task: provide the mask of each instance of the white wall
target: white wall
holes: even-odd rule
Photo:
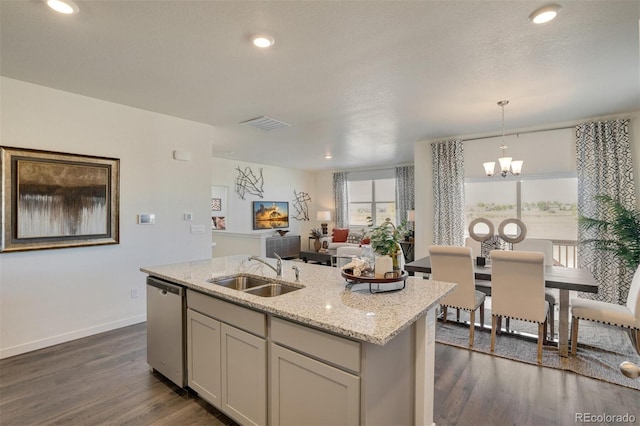
[[[121,171],[120,190],[120,244],[113,245],[0,254],[0,357],[6,357],[142,321],[146,318],[145,275],[138,270],[142,266],[211,257],[210,214],[211,127],[201,124],[60,91],[6,78],[1,78],[1,145],[119,158]],[[156,226],[136,225],[136,214],[141,213],[156,213]],[[173,150],[191,151],[192,161],[183,163],[172,159]],[[190,224],[206,226],[204,234],[190,234]],[[182,213],[193,212],[193,223],[182,221]],[[132,298],[130,291],[138,289],[138,298]]]
[[[523,174],[564,173],[575,172],[575,137],[573,129],[561,129],[507,137],[508,154],[514,158],[524,160]],[[431,140],[417,142],[414,147],[414,155],[416,179],[416,238],[415,257],[419,258],[428,255],[428,248],[433,242],[433,194]],[[501,137],[466,141],[464,145],[465,177],[470,178],[479,178],[484,176],[482,163],[486,161],[496,161],[500,154]],[[640,137],[640,117],[635,113],[631,118],[630,134],[636,186],[637,201],[640,209]],[[502,179],[498,175],[490,179]],[[549,125],[551,129],[557,126]]]
[[[212,240],[216,244],[213,253],[215,257],[236,254],[249,254],[262,255],[266,254],[260,249],[264,246],[262,239],[267,236],[277,235],[274,230],[260,231],[253,230],[252,213],[252,201],[271,201],[288,202],[290,218],[288,235],[301,235],[301,247],[306,250],[310,228],[317,226],[316,213],[319,205],[316,198],[317,193],[313,173],[298,170],[218,158],[213,158],[211,162],[212,166],[211,185],[227,187],[227,205],[226,230],[212,231]],[[242,200],[236,190],[236,179],[239,174],[237,168],[244,171],[246,167],[250,168],[257,177],[262,169],[263,182],[263,198],[247,193]],[[296,219],[295,197],[294,190],[299,194],[304,192],[310,195],[310,200],[307,204],[309,220],[304,220],[304,215],[300,215],[300,219]]]

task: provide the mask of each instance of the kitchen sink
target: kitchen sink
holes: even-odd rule
[[[273,297],[288,293],[302,288],[296,286],[273,282],[264,278],[252,276],[237,276],[235,277],[217,279],[209,279],[208,282],[218,285],[256,295],[262,297]]]
[[[277,296],[301,289],[298,287],[296,287],[278,283],[270,283],[270,284],[250,289],[244,292],[248,293],[263,297],[272,297]]]
[[[221,279],[213,279],[207,280],[211,283],[242,291],[248,289],[255,287],[262,286],[271,282],[269,280],[250,276],[238,276],[236,277],[227,278]]]

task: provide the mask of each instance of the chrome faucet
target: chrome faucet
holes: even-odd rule
[[[250,256],[247,261],[255,260],[267,266],[276,272],[276,277],[278,278],[282,278],[282,259],[278,254],[274,252],[274,254],[277,258],[277,263],[275,268],[270,264],[266,261],[257,256]]]
[[[295,272],[295,281],[298,282],[300,281],[299,277],[300,273],[300,269],[295,265],[293,265],[292,268]]]

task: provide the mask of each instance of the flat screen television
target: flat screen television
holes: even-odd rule
[[[252,201],[253,223],[253,229],[258,230],[284,228],[289,228],[289,202]]]

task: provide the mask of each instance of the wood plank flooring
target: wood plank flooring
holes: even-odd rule
[[[177,387],[157,373],[151,372],[146,362],[146,327],[143,323],[6,359],[0,361],[0,425],[234,425],[233,421],[199,398]],[[628,413],[635,415],[636,424],[640,423],[640,392],[561,371],[529,365],[438,344],[436,348],[435,395],[435,422],[441,425],[574,424],[576,413],[621,415]]]

